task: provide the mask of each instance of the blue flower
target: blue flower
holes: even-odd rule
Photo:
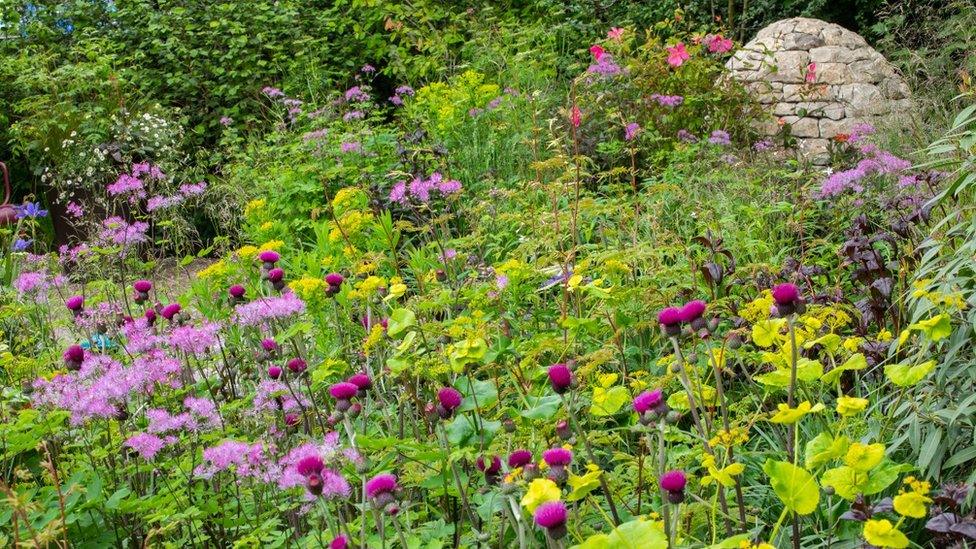
[[[16,215],[17,219],[46,217],[48,215],[48,211],[41,208],[40,202],[34,203],[28,202],[21,206],[18,206]]]
[[[14,242],[12,246],[12,250],[16,252],[24,251],[28,249],[32,243],[32,239],[23,239],[17,238]]]

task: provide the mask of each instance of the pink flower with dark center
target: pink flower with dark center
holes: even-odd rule
[[[542,456],[544,461],[551,467],[560,466],[568,466],[572,461],[573,455],[571,451],[561,447],[556,447],[548,450],[544,451]]]
[[[348,382],[340,382],[330,386],[330,395],[337,400],[349,400],[356,396],[359,389],[356,385]]]
[[[686,60],[690,59],[690,56],[686,49],[684,42],[679,42],[673,46],[666,47],[668,54],[667,63],[671,66],[676,68],[682,65]]]
[[[644,391],[634,398],[633,403],[634,410],[639,414],[643,414],[648,411],[656,408],[662,404],[663,400],[663,394],[661,389],[656,389],[652,391]]]
[[[561,394],[567,391],[570,387],[572,383],[572,372],[566,364],[558,363],[550,366],[547,372],[551,385],[556,392]]]
[[[513,469],[522,467],[531,462],[533,457],[531,451],[524,449],[519,449],[512,452],[508,458],[508,466]]]
[[[375,476],[366,483],[366,491],[369,498],[374,499],[385,494],[392,494],[397,488],[397,477],[391,474],[380,474]]]

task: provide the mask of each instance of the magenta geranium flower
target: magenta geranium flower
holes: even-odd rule
[[[555,447],[543,452],[543,459],[549,467],[568,466],[572,461],[573,455],[571,451],[561,447]]]
[[[686,49],[684,42],[679,42],[673,46],[666,47],[668,54],[667,63],[671,66],[676,68],[682,65],[686,60],[690,59],[690,56]]]
[[[558,363],[549,367],[547,373],[552,387],[557,394],[562,394],[570,389],[572,382],[572,372],[566,364]]]

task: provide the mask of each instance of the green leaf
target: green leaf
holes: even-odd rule
[[[669,545],[663,533],[650,522],[639,519],[622,524],[608,534],[597,534],[589,538],[581,544],[574,546],[574,549],[666,549]]]
[[[752,329],[752,340],[758,346],[764,348],[770,347],[775,341],[781,338],[779,332],[786,323],[786,319],[779,318],[777,319],[771,319],[762,321],[755,324]]]
[[[416,324],[416,315],[411,311],[404,308],[400,308],[395,310],[391,313],[388,325],[387,332],[390,337],[396,337],[404,331],[410,328]]]
[[[929,360],[921,364],[915,366],[911,366],[907,364],[890,364],[885,366],[885,375],[896,385],[902,387],[907,387],[915,385],[923,379],[933,370],[936,365],[936,360]]]
[[[931,341],[936,342],[951,335],[951,322],[948,314],[942,313],[932,318],[921,321],[913,325],[923,332]]]
[[[825,471],[821,478],[822,485],[832,487],[836,494],[849,501],[854,499],[861,492],[868,479],[866,474],[859,473],[852,468],[845,465]]]
[[[472,384],[468,377],[464,377],[459,380],[455,387],[463,394],[464,398],[461,405],[457,411],[461,412],[475,410],[477,401],[477,407],[482,413],[496,404],[498,400],[498,393],[494,383],[490,381],[484,381],[474,380],[472,389]]]
[[[828,432],[822,432],[813,439],[806,443],[804,461],[805,466],[809,469],[814,469],[832,460],[842,458],[846,452],[849,442],[847,438],[843,436],[834,439]]]
[[[865,356],[861,353],[856,353],[849,358],[845,363],[824,374],[820,378],[821,381],[831,385],[837,382],[845,371],[858,370],[867,368],[867,364]]]
[[[626,388],[621,386],[617,386],[609,389],[605,389],[601,387],[594,387],[592,401],[592,405],[590,409],[591,414],[599,417],[612,415],[616,413],[630,400],[630,396]]]
[[[566,502],[578,501],[600,486],[600,479],[601,471],[598,467],[581,476],[577,476],[571,473],[566,483],[573,489],[566,497]]]
[[[907,464],[896,464],[886,459],[877,466],[868,472],[868,478],[862,487],[862,493],[866,495],[876,494],[882,492],[898,479],[899,475],[904,472],[911,471],[913,467]]]
[[[538,420],[550,419],[554,416],[561,406],[561,398],[557,395],[549,395],[544,397],[527,396],[526,399],[531,407],[521,412],[521,416],[529,419]]]
[[[819,502],[819,488],[813,476],[805,470],[790,463],[772,460],[767,460],[763,467],[764,472],[770,477],[770,481],[775,493],[787,508],[800,515],[810,514],[815,510]]]

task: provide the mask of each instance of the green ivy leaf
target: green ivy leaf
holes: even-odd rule
[[[911,366],[907,364],[892,364],[886,365],[884,370],[887,377],[896,385],[902,387],[907,387],[914,386],[927,376],[936,366],[936,360],[929,360],[915,366]]]
[[[815,510],[819,502],[819,488],[813,476],[805,470],[790,463],[781,461],[767,460],[762,468],[770,478],[770,481],[775,493],[787,508],[800,515],[810,514]]]

